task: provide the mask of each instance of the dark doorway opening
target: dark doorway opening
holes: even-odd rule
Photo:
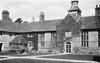
[[[0,43],[0,53],[2,50],[2,43]]]

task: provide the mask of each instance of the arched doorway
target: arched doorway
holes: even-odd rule
[[[72,49],[71,42],[65,42],[65,53],[66,53],[70,54],[72,51]]]

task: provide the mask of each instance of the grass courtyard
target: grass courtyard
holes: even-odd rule
[[[86,63],[88,62],[83,62],[86,61],[91,61],[89,62],[87,63],[92,63],[91,62],[92,60],[90,59],[93,59],[92,56],[86,55],[71,55],[63,54],[65,55],[61,54],[63,55],[54,55],[48,56],[50,55],[46,56],[45,55],[43,56],[37,56],[35,59],[33,55],[33,57],[31,56],[27,58],[26,59],[24,55],[22,59],[20,56],[17,58],[9,59],[0,61],[0,63],[52,63],[50,62],[55,63]],[[70,61],[68,61],[69,59]],[[72,60],[70,60],[70,59],[71,59]],[[74,60],[75,60],[75,61],[74,62]],[[81,61],[82,62],[80,62],[80,61]]]
[[[10,55],[7,58],[9,58],[10,56],[12,56],[12,57],[18,57],[19,58],[7,59],[7,60],[2,60],[2,61],[0,61],[0,63],[51,63],[52,62],[52,63],[85,63],[83,61],[93,61],[93,55],[72,55],[72,54],[53,54],[53,55],[52,54],[49,54],[49,55],[39,55],[39,56],[38,55],[25,55],[25,56],[24,55]],[[74,61],[71,62],[71,61],[66,61],[66,60],[76,60],[76,61],[82,61],[82,62],[74,62]],[[48,60],[48,59],[56,59],[56,60]],[[63,58],[65,61],[61,61]],[[1,58],[0,59],[2,59],[3,57],[1,56]],[[35,59],[34,59],[35,58]],[[43,59],[42,58],[43,58]],[[42,60],[41,59],[42,59]],[[59,60],[60,59],[60,60]],[[86,63],[86,62],[85,62]]]
[[[61,59],[68,59],[81,60],[93,60],[93,55],[77,55],[67,54],[63,54],[65,55],[60,55],[48,56],[44,56],[40,58],[48,58]]]
[[[52,61],[48,60],[50,61],[46,60],[42,60],[30,59],[12,59],[10,60],[6,60],[0,61],[0,63],[83,63],[81,62],[72,62],[60,61]]]

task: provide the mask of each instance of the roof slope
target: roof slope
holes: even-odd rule
[[[0,25],[0,31],[13,32],[19,33],[32,32],[48,31],[54,31],[63,29],[61,30],[65,31],[63,30],[68,31],[71,30],[69,31],[73,30],[71,31],[75,30],[78,31],[76,30],[83,29],[95,29],[100,28],[100,16],[93,16],[85,17],[81,17],[80,21],[79,22],[81,23],[76,22],[73,18],[72,16],[68,15],[64,18],[66,19],[62,19],[50,20],[45,20],[42,24],[41,22],[27,23],[5,23],[1,22]]]
[[[0,31],[14,32],[30,32],[35,31],[33,32],[38,31],[56,31],[56,25],[60,23],[62,20],[63,19],[58,19],[60,20],[47,20],[42,23],[38,22],[34,23],[8,23],[4,24],[6,23],[1,23],[0,26]]]
[[[81,23],[81,29],[95,29],[100,28],[100,16],[90,16],[86,17],[83,17],[80,19]]]

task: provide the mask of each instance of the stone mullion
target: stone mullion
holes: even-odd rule
[[[83,32],[83,47],[85,47],[85,32]]]
[[[56,44],[55,39],[55,32],[53,32],[52,31],[51,36],[52,47],[55,47]]]
[[[86,37],[87,36],[86,40],[87,38],[87,47],[89,47],[88,40],[88,32],[85,33],[87,33]]]
[[[41,39],[42,42],[42,48],[46,47],[45,46],[44,35],[44,33],[40,34],[43,36],[41,36],[42,40]]]
[[[82,42],[82,47],[88,47],[88,32],[82,32],[81,36]]]
[[[81,32],[81,41],[83,47],[83,32]]]
[[[100,47],[100,31],[98,31],[98,47]]]

